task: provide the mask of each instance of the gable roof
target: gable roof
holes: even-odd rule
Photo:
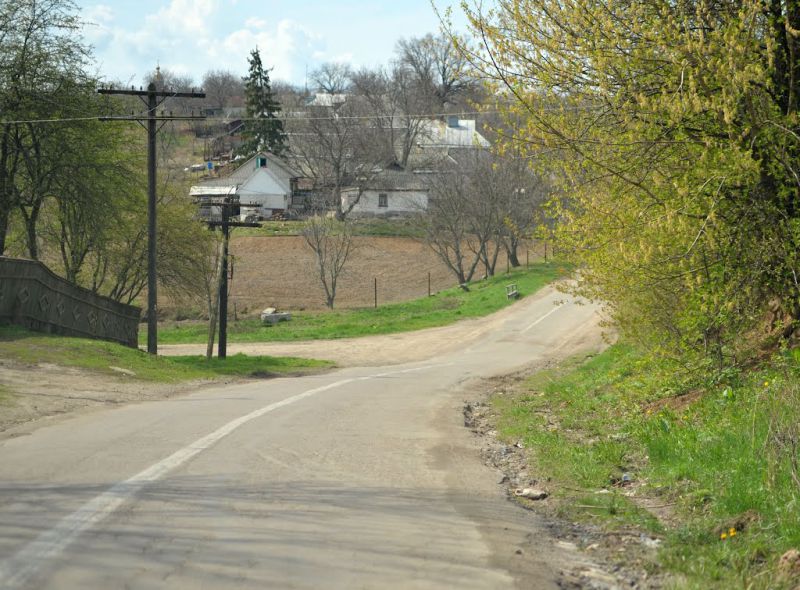
[[[233,172],[226,176],[218,178],[208,179],[202,181],[202,185],[207,186],[238,186],[248,181],[260,168],[257,162],[257,158],[267,158],[267,168],[278,168],[282,173],[290,178],[294,178],[300,176],[290,165],[270,152],[260,152],[248,159],[236,168]]]

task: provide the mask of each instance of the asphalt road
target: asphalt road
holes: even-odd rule
[[[517,303],[487,332],[455,349],[417,362],[381,367],[351,367],[323,375],[272,380],[204,390],[183,397],[79,415],[0,443],[0,588],[104,589],[207,588],[556,588],[557,573],[578,556],[551,543],[537,516],[506,501],[495,472],[482,464],[475,437],[463,426],[462,408],[468,387],[475,379],[505,373],[598,344],[597,310],[551,292]]]

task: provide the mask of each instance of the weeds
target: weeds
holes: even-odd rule
[[[552,477],[563,503],[562,514],[586,519],[607,527],[626,523],[653,530],[642,511],[630,509],[631,499],[618,493],[619,478],[626,473],[640,496],[655,496],[674,507],[675,525],[663,531],[664,543],[658,554],[660,565],[691,589],[736,586],[757,589],[782,588],[774,568],[781,553],[800,546],[800,355],[785,352],[760,370],[702,377],[684,375],[669,363],[646,358],[627,345],[617,345],[579,366],[532,376],[517,395],[495,399],[501,435],[512,440],[524,435],[531,461],[542,477]],[[567,488],[587,490],[593,495],[570,493]]]

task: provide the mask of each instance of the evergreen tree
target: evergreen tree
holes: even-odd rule
[[[283,128],[283,122],[277,117],[281,110],[280,103],[273,97],[268,70],[264,69],[258,48],[252,51],[249,60],[249,71],[248,76],[244,78],[247,122],[245,123],[243,135],[245,140],[243,144],[239,149],[240,154],[249,156],[261,150],[267,150],[277,155],[281,154],[286,148],[285,143],[286,135]]]

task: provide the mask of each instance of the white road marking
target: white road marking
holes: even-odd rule
[[[563,306],[558,304],[555,308],[550,311],[533,322],[528,326],[520,332],[523,334],[527,332],[552,314],[559,310]]]
[[[384,377],[394,374],[401,374],[421,371],[444,365],[426,365],[421,367],[345,379],[301,393],[263,407],[231,421],[209,434],[197,440],[135,475],[113,486],[61,520],[54,528],[44,532],[11,557],[0,563],[0,587],[9,590],[21,587],[49,560],[61,553],[83,532],[103,520],[144,487],[160,479],[185,463],[204,450],[208,449],[243,425],[268,413],[328,390],[354,382]]]

